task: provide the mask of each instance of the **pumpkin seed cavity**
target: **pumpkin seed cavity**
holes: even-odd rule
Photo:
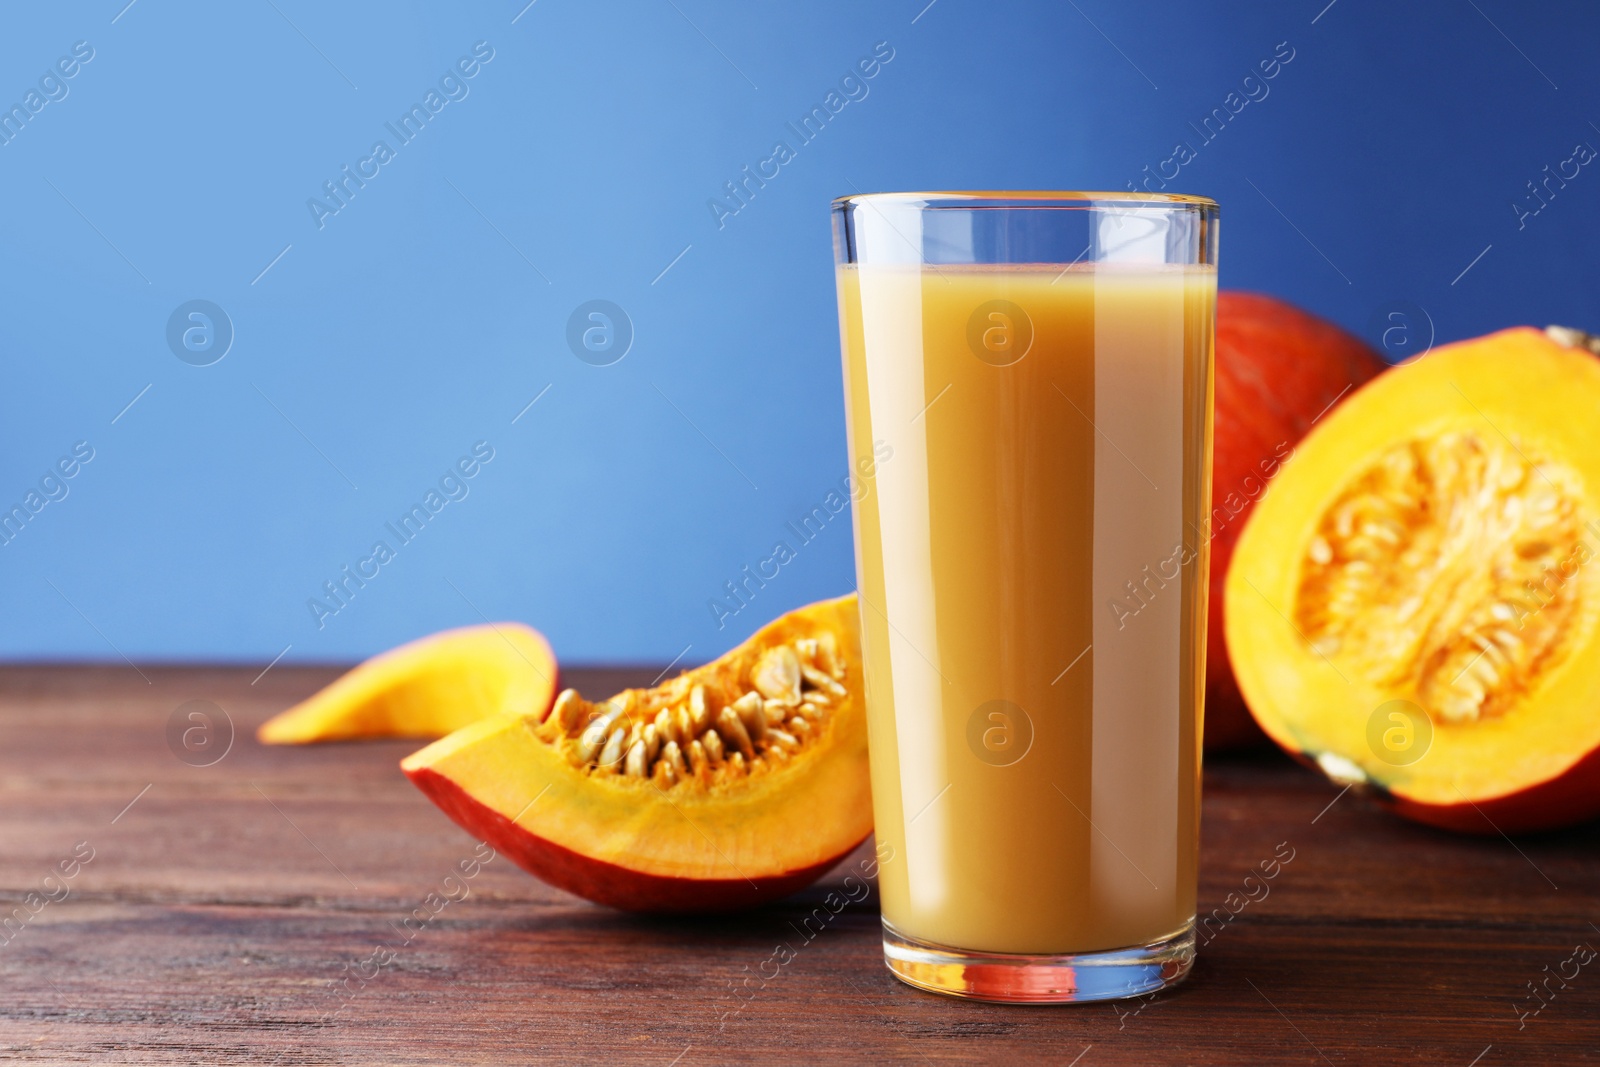
[[[652,691],[629,690],[605,702],[591,703],[569,688],[560,693],[546,719],[535,730],[536,736],[563,752],[571,763],[595,776],[613,776],[666,790],[689,781],[706,786],[749,778],[779,768],[823,734],[830,715],[849,691],[842,683],[846,671],[831,633],[768,648],[742,672],[739,697],[722,703],[715,689],[684,676]]]
[[[1539,460],[1533,449],[1499,436],[1464,431],[1417,438],[1392,448],[1354,478],[1322,518],[1305,552],[1293,612],[1295,624],[1314,650],[1345,673],[1416,700],[1437,723],[1462,723],[1497,718],[1512,708],[1562,657],[1577,618],[1592,555],[1576,475],[1558,464]]]

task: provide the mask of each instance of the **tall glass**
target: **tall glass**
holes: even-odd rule
[[[1140,995],[1182,980],[1193,963],[1207,584],[1217,205],[1204,197],[1125,193],[962,192],[859,195],[834,201],[833,214],[851,467],[864,473],[854,521],[886,963],[901,980],[929,990],[996,1001],[1067,1002]]]

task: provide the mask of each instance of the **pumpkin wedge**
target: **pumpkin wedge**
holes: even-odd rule
[[[1565,333],[1519,328],[1444,347],[1383,374],[1342,403],[1306,438],[1272,481],[1238,542],[1226,587],[1226,641],[1240,687],[1258,723],[1277,743],[1341,781],[1370,787],[1380,800],[1407,816],[1444,828],[1490,834],[1555,828],[1600,815],[1600,479],[1600,362]]]
[[[407,644],[367,660],[303,702],[275,716],[258,729],[258,739],[264,744],[292,744],[379,737],[437,738],[484,718],[500,715],[542,714],[549,709],[559,679],[555,657],[543,635],[519,623],[497,623],[449,630]]]
[[[720,911],[755,905],[794,892],[820,876],[869,836],[872,821],[856,600],[854,595],[801,608],[776,620],[721,658],[651,689],[627,690],[595,705],[567,689],[550,710],[472,724],[403,760],[401,768],[454,821],[537,877],[589,900],[625,910],[656,912]]]

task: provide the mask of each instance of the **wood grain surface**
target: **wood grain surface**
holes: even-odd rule
[[[1026,1009],[964,1002],[917,992],[893,980],[882,966],[875,899],[849,906],[808,941],[797,928],[856,859],[803,895],[762,911],[714,920],[649,920],[601,909],[542,885],[500,858],[487,863],[436,912],[424,903],[477,847],[406,782],[396,767],[411,741],[265,749],[252,739],[257,724],[337,675],[329,668],[230,669],[45,666],[0,668],[0,1059],[46,1062],[235,1063],[706,1063],[1411,1064],[1600,1063],[1600,959],[1584,959],[1600,941],[1600,828],[1523,838],[1451,836],[1401,822],[1273,754],[1210,760],[1206,769],[1201,910],[1238,910],[1203,946],[1193,978],[1180,990],[1125,1004]],[[189,700],[213,701],[236,732],[216,764],[191,767],[168,746],[169,719]],[[595,695],[651,680],[655,670],[569,671],[569,682]],[[786,967],[768,964],[781,941],[797,951]]]

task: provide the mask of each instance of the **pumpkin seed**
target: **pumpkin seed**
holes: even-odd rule
[[[715,722],[715,728],[727,745],[738,749],[746,759],[754,758],[754,749],[750,736],[738,714],[730,707],[725,707],[718,715]]]
[[[759,744],[767,733],[768,723],[763,704],[758,695],[751,693],[729,707],[736,712],[740,721],[744,726],[753,743]]]
[[[847,690],[829,675],[814,667],[806,666],[801,668],[803,679],[835,698],[841,698],[847,695]]]
[[[669,763],[678,778],[687,777],[687,769],[682,750],[676,741],[669,741],[663,748],[660,762]]]
[[[697,684],[691,689],[688,708],[690,720],[693,728],[692,736],[697,736],[705,731],[709,727],[712,720],[712,715],[708,699],[706,688],[703,684]]]
[[[678,775],[675,766],[669,761],[665,759],[659,759],[654,766],[652,778],[659,789],[669,789],[678,782]],[[676,742],[669,742],[670,745]]]
[[[687,748],[687,760],[690,767],[695,776],[700,777],[709,772],[710,768],[707,754],[701,742],[697,739],[690,742]]]
[[[647,748],[645,743],[642,739],[637,741],[629,748],[626,760],[625,772],[629,777],[642,778],[646,777],[648,767],[650,762],[647,755]]]
[[[625,726],[618,725],[611,732],[603,749],[600,754],[598,764],[599,768],[609,771],[617,769],[623,757],[624,751],[624,744],[628,731]]]
[[[710,762],[713,766],[721,764],[724,760],[725,752],[721,736],[714,730],[707,729],[697,741],[702,746]]]
[[[757,663],[752,675],[752,684],[766,698],[778,701],[788,706],[799,704],[801,685],[801,665],[793,648],[787,645],[780,645],[768,650]]]
[[[844,666],[838,655],[836,640],[832,631],[824,630],[819,635],[817,639],[817,665],[827,672],[831,677],[840,678],[844,675]]]
[[[563,733],[572,734],[586,720],[592,707],[589,702],[583,699],[575,689],[569,688],[560,693],[555,702],[550,715],[561,729]]]
[[[604,747],[612,729],[622,714],[621,708],[615,708],[593,719],[584,729],[579,738],[576,753],[581,763],[590,764]]]

